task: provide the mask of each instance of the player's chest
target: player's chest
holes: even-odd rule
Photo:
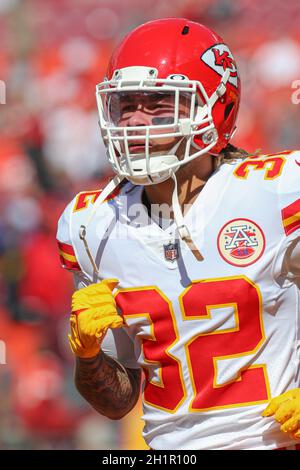
[[[241,216],[231,222],[226,223],[226,213],[223,212],[210,219],[210,224],[195,226],[189,225],[195,242],[203,256],[203,261],[198,261],[184,242],[157,228],[151,234],[117,223],[103,243],[103,236],[98,242],[90,240],[90,247],[102,278],[117,278],[119,291],[116,297],[117,304],[126,320],[133,337],[139,336],[153,338],[164,332],[170,332],[175,338],[179,334],[182,341],[188,341],[192,334],[206,334],[210,331],[226,332],[235,331],[241,326],[256,319],[258,327],[262,309],[271,312],[275,308],[278,291],[274,289],[274,282],[271,277],[270,268],[277,244],[274,239],[267,245],[269,239],[261,225]],[[91,270],[89,260],[82,257],[86,264],[86,269]],[[256,312],[256,315],[249,316],[249,311]]]
[[[142,312],[151,304],[159,306],[156,320],[164,322],[168,315],[164,314],[166,309],[184,324],[200,316],[203,324],[215,315],[216,308],[209,306],[217,306],[218,312],[217,319],[227,325],[227,320],[234,318],[237,302],[248,302],[252,299],[262,299],[265,310],[272,309],[278,294],[274,289],[274,282],[271,276],[271,265],[282,234],[281,220],[276,211],[273,194],[265,191],[263,200],[259,192],[252,191],[250,186],[245,186],[243,193],[233,184],[223,179],[209,181],[194,204],[188,209],[184,220],[198,249],[203,257],[203,261],[198,261],[184,241],[180,240],[177,234],[175,225],[163,231],[155,222],[148,223],[139,205],[140,196],[136,195],[136,199],[122,201],[105,217],[101,214],[93,219],[87,235],[87,240],[91,254],[98,268],[101,278],[117,278],[123,295],[118,298],[124,312],[129,304],[131,311]],[[97,281],[88,255],[82,242],[77,240],[77,251],[83,271],[95,282]],[[201,315],[198,307],[204,298]]]
[[[184,241],[179,238],[175,224],[163,231],[155,222],[145,223],[138,217],[129,217],[128,212],[119,214],[118,217],[108,217],[103,221],[95,217],[87,235],[88,246],[99,270],[101,278],[118,277],[122,288],[162,284],[167,291],[170,279],[172,285],[186,286],[194,280],[233,276],[248,276],[255,282],[260,282],[269,277],[271,264],[282,235],[282,227],[280,217],[276,213],[271,195],[268,201],[268,194],[262,201],[253,194],[229,199],[226,192],[219,198],[211,198],[211,192],[205,192],[187,212],[184,221],[190,232],[193,240],[203,257],[203,261],[198,261]],[[83,242],[77,239],[77,251],[83,271],[93,280],[93,268]]]

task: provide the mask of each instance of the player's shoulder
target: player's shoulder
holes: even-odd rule
[[[74,196],[74,197],[65,208],[58,222],[58,234],[62,234],[64,237],[66,232],[67,227],[69,230],[72,224],[77,225],[87,219],[93,209],[96,202],[103,190],[103,188],[97,188],[99,189],[91,190],[81,191]],[[108,195],[97,209],[97,212],[104,212],[107,203],[118,198],[121,194],[126,186],[126,182],[120,184],[117,188]]]
[[[104,188],[97,188],[99,189],[82,191],[76,194],[76,195],[71,202],[66,208],[66,211],[68,211],[76,217],[80,217],[83,213],[85,218],[93,208],[98,198],[102,192]],[[123,186],[119,185],[116,189],[109,194],[102,202],[100,209],[101,211],[101,206],[110,201],[118,197],[119,196]]]
[[[250,158],[253,159],[257,158],[266,161],[266,166],[268,162],[273,163],[275,168],[277,162],[278,169],[280,166],[284,170],[289,167],[294,168],[295,163],[298,167],[300,164],[300,150],[295,149],[293,150],[285,150],[275,153],[264,154],[256,156]]]
[[[81,271],[80,266],[77,259],[73,245],[72,240],[70,229],[70,220],[71,216],[74,206],[75,198],[72,199],[65,208],[58,221],[56,237],[58,247],[58,251],[60,260],[62,267],[71,271]]]
[[[243,181],[247,181],[251,184],[258,180],[260,187],[262,181],[270,182],[275,181],[274,187],[276,186],[280,179],[290,177],[293,175],[298,177],[298,170],[300,170],[300,150],[285,150],[277,153],[259,154],[250,154],[242,158],[240,158],[228,162],[227,169],[232,175],[234,179],[237,179]]]
[[[57,240],[59,253],[61,261],[63,267],[75,271],[80,270],[80,268],[76,254],[76,241],[79,236],[79,230],[81,225],[85,225],[92,212],[96,202],[103,190],[102,188],[97,188],[99,189],[91,190],[81,191],[75,195],[73,199],[67,204],[58,221],[56,238]],[[108,212],[107,207],[107,203],[114,200],[119,197],[124,188],[127,183],[122,183],[115,190],[110,193],[106,199],[105,198],[97,209],[97,216],[102,218],[104,222]]]

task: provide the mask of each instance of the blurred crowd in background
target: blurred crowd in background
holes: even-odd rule
[[[111,175],[98,128],[94,86],[102,80],[109,57],[114,46],[128,31],[140,24],[153,19],[165,17],[183,17],[203,23],[217,31],[229,45],[237,60],[242,77],[242,102],[237,132],[233,142],[251,152],[271,153],[300,147],[300,106],[292,102],[293,83],[300,78],[300,1],[294,0],[157,0],[0,0],[0,79],[6,83],[6,104],[0,104],[0,339],[6,343],[6,365],[0,363],[0,449],[127,449],[144,447],[139,437],[142,426],[138,410],[120,422],[110,421],[94,412],[78,395],[73,384],[73,360],[66,339],[72,283],[71,275],[61,269],[55,241],[57,219],[66,205],[78,191],[100,188]]]

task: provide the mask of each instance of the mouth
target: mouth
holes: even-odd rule
[[[133,143],[129,145],[129,149],[130,153],[145,153],[145,144],[135,143]],[[152,146],[150,143],[149,147],[149,151],[150,151]]]

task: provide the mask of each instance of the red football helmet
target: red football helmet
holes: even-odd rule
[[[104,141],[108,147],[109,159],[115,171],[119,176],[127,178],[138,184],[153,184],[167,179],[183,164],[207,152],[216,155],[227,145],[234,131],[240,98],[240,81],[235,60],[231,52],[220,36],[203,25],[182,18],[168,18],[149,22],[140,26],[126,36],[113,54],[109,64],[106,79],[96,87],[96,92],[100,118],[100,125]],[[157,92],[166,94],[174,100],[172,119],[169,115],[160,120],[153,120],[150,125],[122,126],[117,118],[122,112],[118,109],[130,94],[138,94],[142,97]],[[163,138],[167,136],[177,137],[177,143],[168,154],[160,155],[151,154],[151,138]],[[180,104],[183,97],[189,102],[189,112],[183,116],[180,112]],[[144,152],[135,153],[130,150],[138,138],[144,146]],[[184,155],[178,159],[176,152],[182,141],[186,142]]]

